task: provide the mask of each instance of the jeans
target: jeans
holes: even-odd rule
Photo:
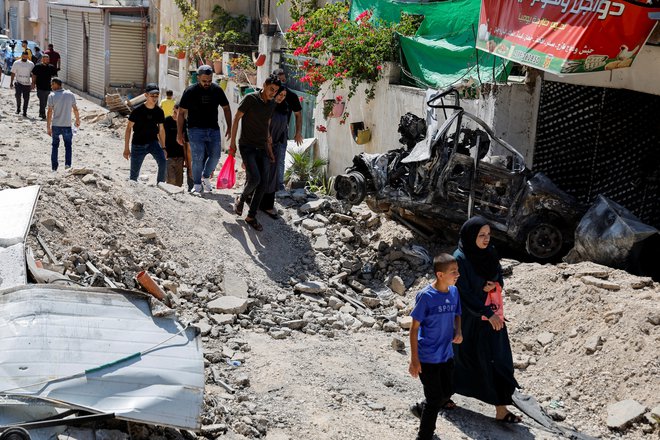
[[[23,98],[23,114],[25,115],[27,111],[30,95],[31,85],[23,85],[19,83],[15,82],[14,85],[15,89],[15,93],[17,108],[17,113],[19,113],[21,109],[21,98]]]
[[[265,148],[259,149],[253,146],[240,145],[239,148],[242,160],[245,166],[247,180],[240,200],[244,202],[249,195],[253,193],[250,204],[250,208],[247,216],[251,218],[255,218],[263,196],[266,183],[268,176],[269,159],[267,154]]]
[[[273,144],[273,153],[276,159],[276,170],[277,174],[276,191],[284,190],[284,182],[285,162],[287,151],[287,143],[283,143],[279,144]]]
[[[72,138],[73,136],[71,126],[66,127],[52,126],[52,141],[51,162],[52,170],[55,171],[58,169],[58,151],[60,143],[60,135],[63,139],[65,148],[65,166],[70,167],[72,163]]]
[[[419,429],[417,440],[431,440],[436,427],[437,417],[440,410],[449,400],[453,392],[452,378],[453,362],[453,358],[446,362],[434,364],[432,363],[421,363],[422,371],[419,376],[423,385],[425,400],[421,416]]]
[[[52,92],[48,90],[37,89],[37,96],[39,100],[39,116],[45,118],[46,116],[46,110],[48,96]]]
[[[164,151],[157,140],[155,140],[148,144],[141,145],[131,144],[130,167],[130,180],[137,181],[143,162],[147,154],[151,154],[156,161],[158,166],[157,183],[164,182],[166,181],[167,163]]]
[[[219,129],[188,128],[188,136],[190,144],[192,160],[192,176],[194,185],[201,185],[201,181],[202,177],[209,178],[215,169],[219,161],[221,153],[221,137]]]

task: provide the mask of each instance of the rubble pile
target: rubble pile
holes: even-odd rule
[[[407,405],[421,396],[420,384],[407,376],[408,316],[416,292],[432,279],[429,258],[440,251],[453,251],[456,242],[428,242],[363,205],[349,209],[330,197],[320,197],[298,190],[278,194],[281,220],[264,219],[264,232],[255,234],[231,213],[232,191],[217,191],[212,197],[196,198],[183,193],[173,194],[152,185],[156,168],[145,160],[141,184],[127,183],[128,164],[121,156],[123,145],[123,119],[102,119],[83,127],[74,142],[74,171],[49,173],[49,139],[44,130],[23,136],[35,121],[15,119],[10,113],[0,112],[10,133],[0,144],[0,189],[41,184],[41,195],[27,242],[44,266],[62,272],[83,285],[107,285],[105,278],[94,275],[91,265],[120,288],[139,289],[134,276],[144,269],[166,291],[179,320],[196,324],[203,336],[207,380],[202,432],[196,434],[168,429],[133,425],[130,438],[261,438],[272,432],[292,434],[310,433],[309,438],[359,439],[376,437],[363,426],[383,426],[377,437],[387,440],[413,435],[416,422],[407,412]],[[660,414],[657,346],[660,339],[660,286],[647,279],[588,263],[545,265],[505,261],[506,312],[518,379],[527,394],[534,395],[555,420],[602,439],[639,439],[658,434]],[[464,415],[444,416],[439,421],[448,439],[477,438],[484,429],[497,430],[489,422],[491,408],[478,408],[485,415],[465,432],[460,432],[476,415],[474,405]],[[292,357],[289,350],[313,344],[316,350],[304,357],[306,363],[275,356],[262,346],[269,344]],[[300,369],[294,380],[263,383],[272,370],[268,363],[280,363],[275,370]],[[517,440],[539,433],[530,421]],[[342,436],[324,429],[331,423],[342,425]],[[0,96],[8,109],[14,94]],[[359,376],[351,375],[350,369],[367,370]],[[356,348],[349,352],[335,350],[336,346]],[[473,404],[457,396],[458,406]],[[319,416],[313,421],[306,417],[311,412]]]
[[[164,245],[162,228],[155,228],[143,204],[126,194],[118,196],[111,177],[83,173],[46,182],[33,231],[46,239],[70,275],[83,281],[89,261],[120,286],[135,289],[134,274],[145,269],[169,293],[179,316],[199,326],[206,344],[207,381],[213,392],[207,392],[203,436],[211,439],[229,430],[253,439],[264,436],[270,426],[286,422],[269,419],[269,411],[256,403],[245,365],[250,363],[250,345],[240,336],[244,331],[262,332],[277,340],[293,337],[296,332],[333,338],[339,333],[379,330],[393,334],[392,348],[405,351],[410,321],[407,317],[417,290],[430,281],[430,256],[440,249],[449,250],[453,245],[425,243],[427,252],[408,231],[361,206],[348,209],[330,197],[319,198],[300,190],[280,194],[284,218],[299,234],[295,239],[311,243],[311,248],[286,267],[276,283],[267,284],[246,280],[239,295],[226,289],[227,278],[221,263],[214,271],[193,272],[184,259],[179,259]],[[647,404],[657,397],[659,367],[656,350],[659,334],[658,287],[650,280],[589,263],[552,265],[522,264],[508,259],[505,264],[509,326],[519,382],[525,387],[524,391],[537,397],[551,417],[582,431],[607,437],[610,433],[625,432],[629,439],[658,429]],[[617,403],[630,400],[645,409],[631,418],[616,422]],[[607,416],[608,406],[616,415]]]

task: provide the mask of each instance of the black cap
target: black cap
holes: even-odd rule
[[[198,75],[212,75],[213,73],[213,68],[209,65],[202,65],[198,67],[197,71]]]
[[[145,92],[147,93],[156,92],[160,92],[160,90],[157,84],[155,83],[148,83],[145,88]]]

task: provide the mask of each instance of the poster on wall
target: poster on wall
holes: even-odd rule
[[[650,18],[660,11],[660,5],[654,0],[655,7],[638,2],[601,0],[482,0],[476,44],[477,48],[524,65],[557,74],[585,73],[629,67],[658,21]]]

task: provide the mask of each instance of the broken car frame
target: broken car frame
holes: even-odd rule
[[[574,229],[585,209],[578,201],[558,188],[543,173],[534,173],[526,167],[523,156],[507,142],[497,137],[486,123],[461,107],[458,92],[451,88],[441,92],[427,91],[426,135],[419,136],[413,148],[400,148],[381,154],[361,153],[354,157],[353,166],[334,180],[337,198],[354,205],[366,200],[367,205],[375,212],[387,212],[395,218],[401,218],[431,230],[441,227],[455,229],[471,216],[480,215],[491,221],[495,237],[525,251],[536,260],[554,260],[567,250],[572,242]],[[435,109],[443,110],[445,120],[440,127]],[[445,104],[444,97],[454,96],[454,104]]]

